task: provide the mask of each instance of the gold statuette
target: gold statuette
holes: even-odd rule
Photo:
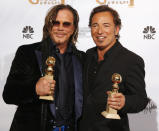
[[[111,92],[110,90],[110,95],[109,93],[108,97],[111,97],[113,93],[114,94],[118,93],[119,88],[118,84],[122,82],[122,78],[120,74],[116,73],[115,72],[112,76],[112,82],[114,83],[112,87],[113,88]],[[104,111],[101,113],[105,118],[112,119],[120,119],[120,117],[117,113],[117,110],[113,109],[110,107],[109,106],[107,103],[106,111]]]
[[[53,68],[55,65],[55,61],[56,61],[54,57],[48,57],[46,61],[47,68],[45,72],[45,76],[43,76],[47,79],[49,79],[53,80],[54,78],[54,74],[53,76],[54,69]],[[53,94],[49,94],[51,95],[44,96],[40,96],[39,99],[48,100],[53,101],[54,99]]]

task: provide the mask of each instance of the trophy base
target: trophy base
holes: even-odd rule
[[[46,100],[54,101],[52,100],[54,100],[53,96],[40,96],[39,99]]]
[[[112,114],[105,111],[104,110],[101,114],[106,118],[111,119],[120,119],[120,116],[117,114]]]

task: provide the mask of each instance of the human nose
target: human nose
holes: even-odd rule
[[[100,26],[99,25],[97,32],[98,34],[102,34],[103,32],[103,28]]]
[[[58,27],[59,30],[63,30],[64,26],[63,27],[63,23],[60,23]]]

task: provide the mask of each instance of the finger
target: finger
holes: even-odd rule
[[[123,94],[121,93],[116,93],[111,95],[115,98],[119,98],[123,97]]]
[[[118,110],[122,109],[121,108],[121,107],[117,105],[111,105],[108,107]]]
[[[54,81],[56,80],[48,80],[47,82],[47,86],[52,87],[54,87],[56,82]]]
[[[53,89],[51,86],[50,91],[54,91],[54,87]]]
[[[50,83],[49,88],[50,86],[50,90],[54,90],[55,86],[55,84]]]
[[[55,88],[50,88],[50,91],[54,92],[51,94],[54,94]]]
[[[42,77],[39,79],[43,82],[41,83],[47,84],[48,83],[48,79],[46,77]]]
[[[124,107],[125,103],[124,101],[119,101],[121,102],[108,102],[108,105],[115,107],[120,107],[116,109],[120,109]]]
[[[108,101],[109,106],[110,105],[119,106],[121,105],[121,102],[114,102]]]
[[[49,89],[49,95],[50,95],[54,94],[55,86],[55,85],[50,83],[50,88],[49,86],[50,91]],[[50,92],[51,92],[51,93],[50,94]]]
[[[50,85],[50,87],[55,87],[55,83],[49,83]]]
[[[119,98],[114,98],[108,97],[108,101],[111,102],[120,102],[122,100]]]
[[[57,82],[55,80],[51,79],[47,79],[47,83],[48,82],[52,84],[55,84]]]
[[[53,84],[56,84],[56,82],[57,81],[53,80]]]
[[[116,108],[121,107],[122,103],[121,105],[121,102],[108,102],[108,105],[115,107],[118,107]]]
[[[111,91],[107,91],[106,93],[108,96],[109,98],[111,95]]]

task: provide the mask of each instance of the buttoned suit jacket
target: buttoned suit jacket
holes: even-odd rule
[[[38,63],[38,59],[41,58],[42,49],[42,45],[47,43],[51,43],[51,39],[49,38],[41,42],[28,45],[24,45],[19,47],[17,51],[10,70],[4,89],[3,93],[3,97],[4,101],[8,104],[13,104],[18,106],[15,114],[13,120],[10,130],[11,131],[40,131],[41,107],[41,101],[39,100],[39,96],[37,95],[35,90],[36,84],[39,79],[41,76],[41,68],[40,70],[41,65]],[[76,121],[78,120],[81,115],[82,109],[83,96],[82,95],[82,58],[84,54],[84,53],[78,50],[74,47],[73,50],[73,54],[72,58],[74,74],[75,94],[75,111]]]
[[[139,56],[123,47],[118,41],[117,43],[116,47],[115,47],[104,62],[100,67],[100,68],[97,72],[95,79],[91,87],[88,86],[88,69],[90,68],[92,59],[96,53],[96,47],[89,49],[86,53],[86,57],[83,76],[84,76],[84,97],[83,114],[80,126],[80,131],[129,131],[129,125],[128,120],[127,113],[136,113],[142,110],[146,107],[148,101],[147,96],[145,89],[145,85],[144,78],[145,74],[144,67],[144,63],[143,59]],[[119,92],[123,93],[125,95],[126,103],[125,101],[125,105],[121,110],[117,111],[121,118],[121,120],[110,119],[104,118],[101,114],[102,111],[106,110],[107,101],[107,97],[106,92],[112,90],[112,86],[113,84],[111,78],[113,74],[114,73],[119,73],[122,77],[122,82],[119,86]]]

